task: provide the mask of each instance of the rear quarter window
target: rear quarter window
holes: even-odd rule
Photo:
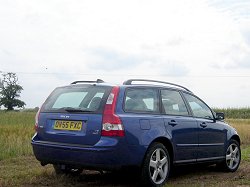
[[[156,89],[144,88],[129,88],[126,90],[126,94],[124,104],[124,111],[127,112],[145,112],[147,113],[154,112],[154,113],[159,111],[158,95],[158,91]]]

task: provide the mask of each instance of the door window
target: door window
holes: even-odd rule
[[[162,102],[163,112],[164,110],[166,114],[173,115],[188,115],[188,111],[182,98],[179,92],[178,91],[170,90],[162,90],[161,93]]]
[[[184,95],[190,106],[194,116],[197,117],[201,118],[212,119],[214,118],[212,113],[209,107],[202,101],[196,97],[193,96],[188,94],[184,93]]]

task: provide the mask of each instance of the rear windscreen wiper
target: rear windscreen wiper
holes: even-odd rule
[[[68,107],[63,109],[68,112],[93,112],[93,111],[81,109],[79,108],[74,108]]]

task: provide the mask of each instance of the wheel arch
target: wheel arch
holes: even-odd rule
[[[174,157],[174,153],[173,146],[171,142],[168,138],[164,137],[159,137],[155,139],[151,142],[150,146],[151,145],[154,143],[159,142],[157,143],[162,143],[166,148],[168,151],[170,158],[170,162],[172,165]]]
[[[234,135],[229,139],[237,141],[239,144],[240,146],[241,142],[240,137],[238,135]]]
[[[141,178],[143,185],[148,186],[161,186],[166,183],[166,182],[168,178],[171,166],[173,162],[172,163],[173,155],[173,151],[171,141],[165,137],[158,137],[151,142],[148,147],[146,153],[144,157],[144,161],[142,165],[141,166]],[[158,148],[165,149],[166,149],[168,153],[165,153],[168,155],[168,159],[170,163],[166,165],[168,169],[164,171],[168,172],[164,174],[165,177],[160,179],[161,184],[160,182],[160,184],[155,183],[158,181],[154,181],[157,179],[153,179],[153,176],[149,168],[154,166],[150,166],[152,156]],[[162,173],[163,171],[164,170],[160,167],[161,168],[155,168],[158,166],[155,166],[154,168],[154,172],[156,170],[161,170]],[[160,173],[156,174],[159,175],[159,174]],[[157,164],[158,165],[160,162]],[[165,165],[166,161],[164,164]]]

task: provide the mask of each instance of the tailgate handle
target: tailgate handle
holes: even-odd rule
[[[172,121],[168,122],[168,124],[174,127],[175,126],[179,124],[174,120],[170,120]]]
[[[207,127],[207,124],[204,122],[199,125],[204,128]]]

